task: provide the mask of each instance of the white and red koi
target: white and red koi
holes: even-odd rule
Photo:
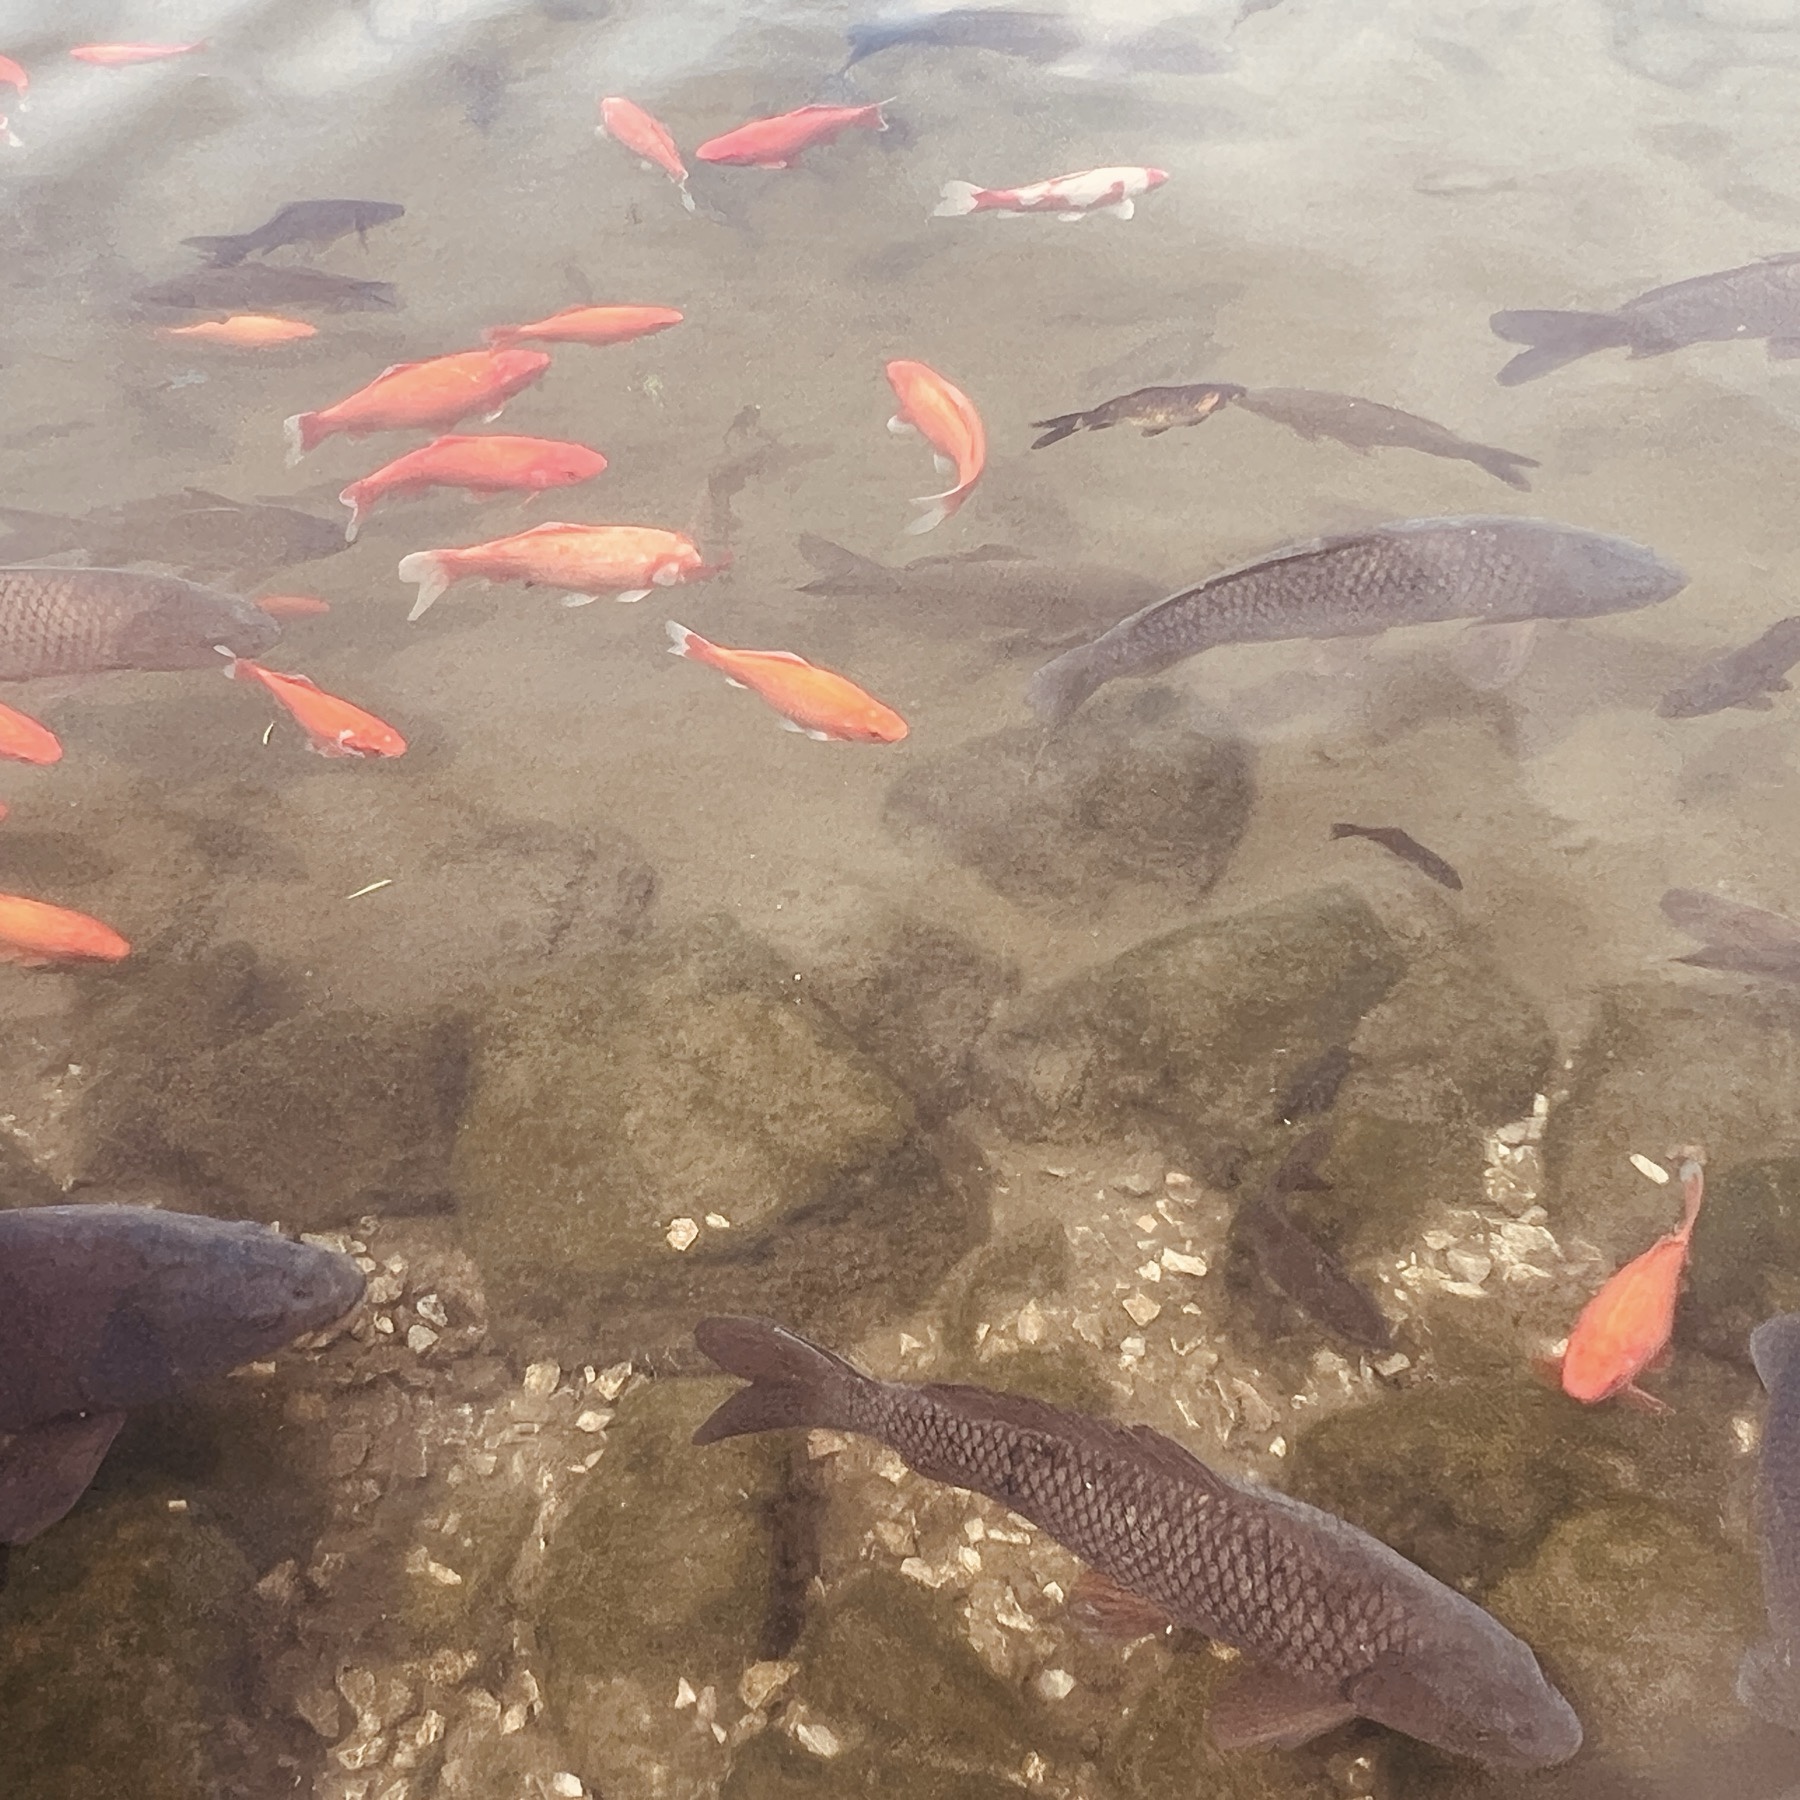
[[[1150,167],[1115,166],[1094,169],[1013,188],[983,188],[965,181],[947,181],[932,217],[960,216],[983,211],[1019,214],[1050,213],[1070,222],[1096,212],[1109,212],[1125,220],[1134,216],[1136,199],[1167,181],[1168,172]]]

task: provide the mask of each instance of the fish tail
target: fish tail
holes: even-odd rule
[[[452,579],[439,552],[414,552],[403,558],[397,568],[400,580],[418,583],[418,593],[408,616],[409,623],[418,620],[448,588]]]
[[[240,235],[193,236],[180,241],[184,246],[193,248],[212,258],[212,267],[234,266],[243,262],[251,247],[248,237]]]
[[[283,430],[287,446],[286,464],[292,467],[329,434],[321,422],[321,415],[315,411],[290,416],[284,421]]]
[[[771,1321],[742,1317],[711,1317],[700,1321],[695,1333],[697,1346],[722,1369],[752,1383],[726,1400],[699,1427],[691,1441],[702,1445],[736,1436],[794,1427],[854,1428],[857,1396],[870,1379],[841,1359]]]
[[[1704,1198],[1705,1189],[1703,1161],[1698,1148],[1689,1146],[1678,1172],[1683,1185],[1685,1202],[1684,1217],[1677,1234],[1684,1239],[1690,1237]]]
[[[887,105],[895,103],[898,96],[890,96],[863,109],[863,120],[872,130],[884,132],[891,128],[883,110]]]
[[[1083,427],[1088,416],[1084,411],[1032,422],[1033,428],[1043,430],[1043,435],[1033,441],[1031,449],[1042,448],[1060,441]]]
[[[1496,378],[1501,385],[1516,386],[1602,349],[1629,347],[1632,341],[1630,327],[1614,314],[1582,311],[1516,310],[1496,312],[1490,319],[1491,330],[1505,341],[1532,346],[1506,363]]]
[[[1074,713],[1108,678],[1091,654],[1092,645],[1080,645],[1041,667],[1031,678],[1025,690],[1025,701],[1046,725],[1060,724]]]
[[[497,326],[484,329],[482,336],[487,345],[498,347],[511,345],[517,342],[517,328],[510,326]]]
[[[683,207],[691,214],[696,213],[696,203],[689,188],[687,180],[683,178],[677,183]]]
[[[365,514],[359,483],[352,483],[339,492],[339,501],[351,509],[351,516],[345,528],[345,539],[347,543],[355,543]]]
[[[935,217],[961,216],[973,213],[978,207],[978,197],[982,191],[975,183],[958,180],[944,182],[941,191],[941,199],[930,216]]]
[[[1469,460],[1508,485],[1520,491],[1530,491],[1530,480],[1520,471],[1541,466],[1538,459],[1490,446],[1471,445],[1468,452]]]

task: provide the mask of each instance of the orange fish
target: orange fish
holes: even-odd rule
[[[598,452],[573,442],[500,434],[445,436],[400,457],[343,489],[338,498],[353,510],[345,538],[354,541],[367,514],[383,497],[416,497],[437,486],[461,487],[476,495],[515,491],[532,494],[593,479],[607,468],[606,458]]]
[[[945,493],[917,498],[914,503],[928,509],[905,528],[914,535],[933,529],[957,511],[968,497],[985,466],[986,438],[982,418],[967,395],[922,362],[900,359],[887,362],[886,375],[901,405],[887,425],[896,435],[916,430],[934,450],[940,473],[955,472],[957,484]]]
[[[845,677],[788,652],[734,649],[714,644],[676,622],[667,621],[672,654],[703,662],[721,671],[732,685],[752,690],[782,716],[786,728],[819,740],[896,743],[908,735],[908,725],[898,714]]]
[[[39,721],[0,703],[0,757],[41,765],[53,764],[62,758],[62,747],[53,733]]]
[[[597,347],[621,343],[669,328],[683,321],[683,313],[672,308],[634,305],[571,306],[535,323],[488,328],[482,335],[492,345],[512,344],[523,340],[574,343]]]
[[[124,67],[197,52],[207,47],[205,40],[182,44],[123,43],[89,44],[73,48],[68,52],[71,58],[94,66],[109,67]]]
[[[1664,1352],[1672,1331],[1678,1291],[1688,1258],[1691,1235],[1705,1190],[1700,1150],[1689,1147],[1680,1171],[1686,1201],[1683,1223],[1610,1277],[1580,1313],[1560,1362],[1560,1381],[1565,1392],[1582,1403],[1592,1404],[1617,1396],[1652,1410],[1665,1410],[1664,1403],[1635,1386],[1636,1379]]]
[[[476,413],[495,419],[508,399],[540,378],[550,365],[550,357],[542,351],[509,348],[468,351],[389,367],[371,383],[326,409],[292,416],[284,422],[290,466],[330,435],[342,433],[355,437],[386,430],[445,429]]]
[[[320,598],[304,595],[270,595],[257,598],[253,603],[258,609],[278,619],[320,616],[329,613],[331,609],[328,602]]]
[[[17,93],[17,104],[20,111],[29,110],[27,96],[30,84],[28,74],[18,62],[4,55],[0,55],[0,85],[12,85]]]
[[[62,961],[93,960],[116,961],[130,954],[131,946],[123,937],[96,919],[75,911],[14,895],[0,894],[0,960],[26,966],[44,966]]]
[[[599,100],[601,122],[596,135],[611,138],[638,156],[645,166],[662,169],[678,186],[684,207],[692,213],[696,206],[688,189],[688,173],[669,129],[652,115],[625,97],[610,96]]]
[[[268,315],[232,315],[221,321],[203,321],[183,326],[166,326],[158,328],[158,336],[218,343],[232,347],[261,348],[316,336],[316,327],[304,322]]]
[[[711,163],[775,169],[789,169],[800,154],[816,144],[830,143],[852,126],[883,132],[889,128],[881,109],[892,100],[856,107],[811,104],[781,115],[755,120],[700,145],[695,153],[699,159]]]
[[[337,697],[320,690],[309,678],[300,675],[277,673],[247,659],[233,658],[225,672],[232,678],[260,683],[284,706],[306,734],[311,750],[328,757],[399,757],[408,747],[400,733],[381,719]]]
[[[516,535],[466,547],[412,553],[399,563],[399,578],[418,584],[419,592],[408,617],[416,621],[453,582],[470,577],[562,587],[566,606],[584,606],[604,592],[625,603],[641,600],[654,588],[711,577],[726,565],[706,565],[698,548],[683,534],[659,528],[550,522]]]

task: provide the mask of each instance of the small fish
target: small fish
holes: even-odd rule
[[[80,912],[19,896],[0,893],[0,961],[26,967],[45,967],[67,962],[120,960],[130,954],[130,944],[110,927]]]
[[[71,58],[93,66],[112,68],[131,66],[196,53],[208,47],[205,39],[184,44],[162,43],[111,43],[89,44],[73,48],[68,52]]]
[[[34,718],[0,703],[0,757],[42,766],[56,763],[63,756],[62,747],[53,732]]]
[[[1695,1146],[1680,1151],[1685,1210],[1681,1224],[1611,1276],[1579,1314],[1560,1363],[1562,1391],[1586,1405],[1620,1397],[1649,1410],[1666,1411],[1666,1404],[1636,1386],[1637,1377],[1657,1362],[1668,1346],[1694,1224],[1704,1197],[1702,1154]]]
[[[417,497],[438,486],[463,488],[472,495],[520,492],[529,495],[594,479],[608,467],[603,454],[573,442],[497,434],[444,436],[415,451],[411,451],[345,487],[338,497],[353,512],[344,536],[354,542],[362,522],[377,503],[385,499]]]
[[[1058,442],[1080,430],[1101,430],[1124,424],[1138,424],[1144,437],[1153,437],[1171,429],[1200,424],[1227,403],[1241,398],[1247,390],[1229,382],[1211,382],[1182,386],[1148,387],[1105,401],[1094,408],[1033,422],[1033,427],[1045,433],[1030,446],[1035,450]]]
[[[1800,924],[1776,913],[1699,890],[1673,889],[1662,895],[1661,911],[1678,929],[1701,940],[1706,948],[1675,960],[1695,966],[1717,968],[1800,983]]]
[[[1330,1048],[1295,1071],[1278,1098],[1274,1116],[1279,1122],[1290,1123],[1329,1112],[1352,1066],[1352,1056],[1348,1046],[1339,1044]]]
[[[11,85],[16,91],[16,104],[19,111],[29,110],[28,94],[30,85],[28,73],[16,60],[0,54],[0,85]]]
[[[322,616],[331,612],[330,604],[323,599],[308,595],[284,594],[260,596],[252,603],[261,611],[276,619]]]
[[[692,213],[696,206],[688,187],[688,172],[671,133],[662,122],[627,98],[608,95],[599,101],[601,122],[596,135],[611,138],[639,157],[646,168],[660,168],[679,188],[683,206]]]
[[[599,347],[626,342],[681,324],[684,315],[674,308],[633,305],[574,305],[535,323],[488,328],[482,335],[490,345],[507,345],[525,341],[580,344]]]
[[[1770,1636],[1742,1657],[1735,1689],[1739,1702],[1766,1722],[1800,1733],[1800,1313],[1765,1320],[1750,1336],[1751,1356],[1769,1397],[1759,1450],[1758,1506],[1762,1583]]]
[[[973,489],[985,466],[986,436],[983,420],[968,396],[931,368],[917,361],[897,359],[886,364],[886,375],[899,402],[899,410],[888,422],[889,431],[898,434],[917,431],[932,448],[941,472],[954,472],[957,485],[941,494],[919,497],[912,502],[927,510],[905,528],[915,535],[935,528],[960,509]]]
[[[508,348],[468,351],[388,367],[370,383],[328,408],[295,415],[284,421],[290,466],[331,435],[342,433],[357,439],[376,431],[446,429],[477,413],[490,420],[497,417],[507,400],[540,379],[550,366],[551,356],[538,350]]]
[[[1773,704],[1771,694],[1790,690],[1786,674],[1800,659],[1800,615],[1777,621],[1752,643],[1713,658],[1676,685],[1661,700],[1656,711],[1664,718],[1692,718],[1733,707],[1767,711]]]
[[[816,145],[831,143],[849,128],[858,127],[880,132],[889,129],[882,110],[891,100],[860,106],[808,105],[778,116],[755,120],[701,144],[694,154],[707,163],[787,170],[804,151]]]
[[[211,256],[213,266],[226,267],[242,263],[247,256],[291,245],[320,249],[353,232],[366,249],[368,229],[404,216],[405,207],[397,203],[357,200],[314,200],[285,204],[264,225],[243,234],[188,237],[181,243]]]
[[[0,1435],[0,1544],[22,1544],[63,1517],[84,1492],[130,1409],[161,1404],[342,1318],[361,1298],[365,1279],[349,1257],[282,1238],[264,1227],[140,1207],[92,1204],[20,1207],[0,1213]]]
[[[819,741],[897,743],[908,735],[908,726],[901,716],[843,676],[787,652],[733,649],[712,643],[672,620],[666,623],[673,655],[706,663],[723,673],[731,685],[752,690],[782,716],[785,727]]]
[[[366,310],[393,310],[400,304],[393,284],[344,277],[299,266],[247,262],[240,265],[202,267],[187,274],[137,291],[133,297],[142,304],[187,310],[264,311],[289,305],[329,311]]]
[[[1042,64],[1057,62],[1082,46],[1083,34],[1059,13],[980,7],[955,7],[941,11],[913,14],[848,26],[846,33],[851,51],[845,69],[885,49],[902,45],[986,50]]]
[[[307,736],[309,748],[325,757],[399,757],[408,748],[402,735],[386,722],[340,698],[326,693],[304,675],[274,672],[248,659],[232,658],[225,672],[229,678],[260,684],[283,705]]]
[[[1069,223],[1097,212],[1107,212],[1125,220],[1135,216],[1135,199],[1168,181],[1167,171],[1149,167],[1119,166],[1098,168],[1040,181],[1019,188],[993,189],[957,179],[944,183],[933,217],[961,216],[981,211],[1016,213],[1052,213]]]
[[[886,1445],[924,1477],[980,1493],[1030,1520],[1094,1570],[1149,1631],[1175,1622],[1237,1649],[1255,1664],[1211,1707],[1209,1731],[1221,1748],[1299,1744],[1358,1715],[1488,1765],[1533,1769],[1563,1762],[1581,1746],[1582,1727],[1524,1643],[1485,1611],[1352,1524],[1268,1488],[1230,1480],[1149,1426],[1122,1426],[1017,1394],[963,1386],[878,1381],[779,1325],[752,1318],[708,1318],[696,1330],[697,1345],[715,1364],[752,1384],[729,1397],[694,1433],[697,1445],[770,1429],[819,1428],[858,1433]]]
[[[0,113],[0,144],[7,148],[20,149],[24,148],[24,141],[12,130],[6,115]]]
[[[1397,827],[1370,827],[1338,822],[1331,827],[1331,837],[1336,840],[1352,837],[1364,838],[1379,844],[1396,856],[1419,869],[1434,881],[1451,890],[1460,891],[1464,884],[1455,869],[1444,859],[1422,845],[1408,833]]]
[[[473,578],[565,588],[565,605],[580,606],[607,592],[621,602],[639,602],[655,588],[704,579],[719,572],[723,564],[707,565],[697,547],[685,535],[661,528],[548,522],[520,534],[470,546],[412,553],[401,560],[399,578],[419,586],[408,620],[417,620],[454,581]]]
[[[1606,348],[1628,348],[1633,360],[1669,353],[1697,343],[1765,339],[1771,360],[1800,357],[1800,252],[1774,255],[1749,265],[1692,278],[1640,294],[1610,312],[1538,310],[1501,311],[1491,316],[1491,330],[1505,341],[1532,346],[1508,361],[1496,377],[1501,385],[1515,386]]]
[[[310,338],[317,335],[316,327],[303,322],[270,315],[247,314],[231,316],[222,321],[204,321],[185,326],[158,327],[158,336],[211,342],[239,348],[262,348]]]

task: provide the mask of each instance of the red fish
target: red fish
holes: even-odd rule
[[[963,180],[944,183],[941,200],[932,217],[958,216],[981,211],[997,211],[1013,213],[1048,212],[1071,222],[1098,211],[1108,211],[1125,220],[1134,216],[1134,200],[1168,180],[1166,170],[1136,166],[1102,167],[1009,189],[983,188]]]
[[[482,334],[489,344],[512,344],[523,340],[576,343],[597,347],[621,343],[669,328],[683,321],[682,312],[666,307],[632,305],[576,305],[534,323],[490,328]]]
[[[122,936],[97,920],[76,911],[14,895],[0,894],[0,961],[35,967],[66,961],[95,960],[116,961],[130,954],[131,946]]]
[[[752,690],[782,716],[785,727],[820,741],[898,742],[908,735],[908,726],[902,717],[847,678],[788,652],[734,649],[712,643],[674,621],[667,622],[672,654],[705,663],[721,671],[732,685]]]
[[[233,658],[226,671],[228,677],[262,684],[287,710],[307,735],[311,750],[328,757],[399,757],[408,747],[400,733],[384,721],[342,699],[322,691],[306,676],[274,672],[246,659]]]
[[[244,314],[231,316],[222,321],[203,321],[183,326],[158,327],[158,336],[212,342],[236,348],[263,348],[311,338],[316,335],[316,328],[310,324],[273,315]]]
[[[608,461],[601,453],[572,442],[496,434],[444,436],[389,463],[341,490],[339,500],[353,510],[345,538],[354,542],[364,518],[382,498],[411,498],[440,486],[464,488],[473,495],[518,492],[532,494],[593,479],[605,470]]]
[[[18,94],[17,104],[20,111],[28,110],[29,76],[19,63],[7,56],[0,55],[0,85],[12,85]]]
[[[940,471],[955,471],[957,485],[942,494],[919,497],[913,502],[928,509],[905,528],[914,535],[934,528],[956,512],[969,496],[985,465],[986,429],[972,401],[963,392],[923,363],[898,358],[886,364],[886,374],[901,405],[889,422],[889,430],[898,434],[917,430],[933,448]]]
[[[1561,1386],[1572,1397],[1589,1405],[1617,1396],[1652,1410],[1666,1410],[1663,1402],[1635,1386],[1636,1378],[1662,1356],[1671,1335],[1679,1287],[1688,1258],[1691,1235],[1705,1190],[1700,1150],[1689,1147],[1680,1170],[1686,1208],[1681,1224],[1611,1276],[1584,1308],[1572,1330],[1560,1364]]]
[[[292,416],[284,422],[290,466],[327,437],[340,432],[357,438],[377,431],[426,429],[443,430],[478,412],[488,419],[495,418],[508,399],[541,378],[550,365],[550,357],[542,351],[509,348],[468,351],[390,367],[366,386],[326,409]]]
[[[663,123],[630,100],[619,96],[607,96],[599,101],[602,124],[597,129],[597,135],[611,138],[638,156],[646,167],[661,168],[678,187],[684,207],[691,212],[695,210],[695,204],[688,190],[688,174],[672,135]]]
[[[49,765],[59,761],[63,753],[59,741],[49,729],[36,720],[0,703],[0,756],[37,765]]]
[[[69,57],[94,66],[109,67],[124,67],[194,53],[207,47],[205,40],[181,44],[153,43],[108,43],[83,45],[69,50]]]
[[[816,144],[830,143],[852,126],[883,132],[889,128],[881,109],[892,100],[856,107],[811,104],[781,115],[752,121],[700,145],[695,154],[701,161],[773,169],[789,169],[800,154]]]
[[[257,608],[272,617],[280,619],[320,616],[330,613],[330,604],[321,598],[305,595],[270,595],[257,598],[253,603]]]

